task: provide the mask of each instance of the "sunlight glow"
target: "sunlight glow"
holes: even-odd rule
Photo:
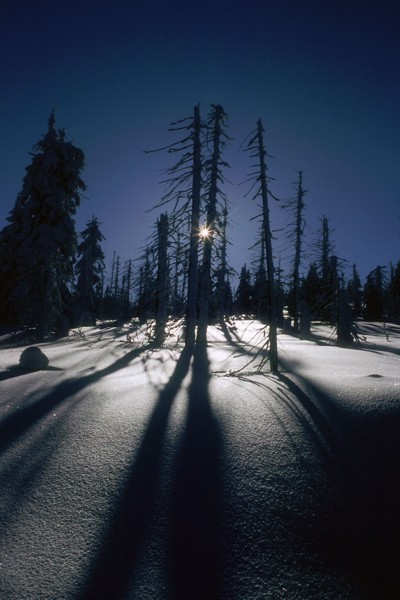
[[[200,227],[199,234],[200,239],[203,240],[203,241],[211,236],[211,230],[205,225],[204,225]]]

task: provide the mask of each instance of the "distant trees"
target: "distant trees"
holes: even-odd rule
[[[260,232],[254,247],[260,252],[248,269],[246,263],[241,270],[235,295],[232,291],[228,253],[229,203],[225,191],[225,148],[230,139],[227,134],[227,116],[222,106],[213,104],[205,122],[201,118],[198,104],[190,117],[172,123],[169,130],[182,138],[162,149],[178,158],[167,170],[161,202],[154,208],[163,208],[155,224],[154,232],[139,261],[122,261],[114,252],[110,274],[106,275],[101,244],[104,239],[97,218],[90,219],[77,239],[74,218],[85,185],[81,178],[85,160],[83,152],[65,139],[65,130],[56,130],[54,112],[49,118],[47,131],[33,149],[31,164],[27,167],[22,189],[8,218],[8,224],[0,233],[0,320],[35,330],[38,336],[66,333],[70,324],[91,325],[99,318],[124,321],[136,316],[141,322],[149,320],[155,344],[164,344],[168,318],[182,319],[186,348],[206,342],[208,325],[232,313],[253,316],[268,324],[268,343],[272,371],[278,370],[277,327],[288,324],[282,317],[290,315],[294,333],[309,336],[311,319],[319,319],[336,328],[338,343],[349,344],[353,338],[353,320],[359,318],[370,320],[400,320],[400,261],[386,275],[384,266],[378,266],[369,273],[363,286],[355,264],[349,276],[347,265],[335,255],[329,218],[323,215],[312,262],[305,270],[303,249],[305,228],[303,174],[299,170],[295,197],[282,205],[291,212],[287,237],[290,245],[290,256],[286,258],[287,272],[275,266],[269,203],[271,198],[262,120],[258,119],[255,129],[248,138],[246,150],[251,158],[248,195],[258,200]]]
[[[1,308],[10,321],[35,329],[39,337],[68,329],[72,300],[69,286],[73,280],[77,238],[73,218],[80,203],[80,192],[86,189],[81,175],[85,162],[83,151],[65,139],[65,130],[55,130],[55,117],[53,111],[48,122],[48,130],[41,140],[34,146],[31,164],[27,167],[22,189],[8,218],[9,223],[0,234],[0,284],[2,288]]]

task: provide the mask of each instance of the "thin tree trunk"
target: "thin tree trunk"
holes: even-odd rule
[[[167,214],[161,214],[157,224],[158,228],[158,262],[157,277],[156,300],[156,313],[155,336],[155,344],[160,347],[165,339],[165,331],[168,311],[167,302],[168,294],[167,290],[168,270],[168,255],[167,251],[168,241],[168,218]]]
[[[263,225],[266,248],[266,257],[268,277],[268,286],[270,305],[269,340],[270,346],[270,368],[271,372],[277,372],[278,368],[277,328],[277,311],[273,257],[272,248],[272,236],[270,226],[270,221],[268,199],[267,168],[265,160],[266,152],[263,140],[263,133],[264,131],[261,119],[259,119],[257,124],[258,128],[258,148],[260,171],[260,177],[263,217]]]
[[[225,205],[222,215],[223,217],[222,221],[221,234],[222,241],[221,252],[221,260],[220,267],[218,273],[218,317],[220,321],[224,321],[224,315],[226,307],[225,305],[226,301],[226,290],[227,268],[227,241],[226,237],[227,223],[227,219],[228,211]]]
[[[223,110],[221,106],[216,106],[215,111],[213,131],[213,149],[210,172],[210,181],[208,197],[207,210],[206,227],[209,233],[204,238],[203,255],[201,272],[200,289],[199,324],[198,326],[197,339],[197,343],[206,343],[207,339],[208,313],[211,290],[211,260],[215,222],[217,211],[218,175],[220,157],[221,123],[223,114]]]
[[[304,206],[303,198],[304,194],[304,191],[302,187],[302,172],[299,170],[299,179],[297,199],[296,212],[295,246],[294,269],[293,275],[294,295],[294,330],[297,334],[299,330],[300,306],[301,299],[300,296],[300,278],[301,248],[302,235],[303,231],[302,224],[302,213]]]
[[[194,109],[193,155],[192,203],[189,250],[188,290],[186,317],[186,327],[185,348],[193,348],[195,344],[196,330],[196,310],[197,298],[198,276],[198,252],[199,236],[200,214],[201,180],[201,143],[200,139],[201,123],[199,106],[197,105]]]

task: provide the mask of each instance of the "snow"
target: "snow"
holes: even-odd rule
[[[395,598],[400,584],[398,569],[400,541],[400,454],[398,434],[400,423],[400,326],[371,323],[359,323],[360,344],[348,349],[335,347],[330,329],[316,324],[311,342],[279,333],[280,373],[273,376],[256,368],[266,336],[260,323],[237,319],[225,329],[210,327],[208,346],[189,356],[173,336],[162,350],[149,347],[144,333],[126,328],[83,328],[56,342],[39,344],[51,363],[46,371],[30,372],[20,371],[18,363],[23,347],[4,335],[0,349],[0,597],[7,600],[148,599],[340,599],[359,600]]]

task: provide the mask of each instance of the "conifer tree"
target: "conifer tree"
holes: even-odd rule
[[[333,245],[331,239],[331,234],[328,217],[324,215],[321,221],[320,237],[317,243],[317,247],[320,252],[320,256],[319,260],[321,277],[323,282],[328,282],[330,274],[330,257],[333,251]]]
[[[104,254],[100,243],[105,239],[100,229],[98,220],[94,215],[91,220],[87,222],[86,227],[80,234],[82,240],[78,246],[78,260],[75,269],[77,274],[76,295],[76,318],[79,324],[84,325],[94,325],[96,319],[99,315],[99,308],[101,297],[102,274],[104,269]]]
[[[149,318],[154,318],[155,314],[155,294],[156,286],[155,263],[153,255],[154,249],[147,245],[142,260],[143,263],[139,270],[137,304],[137,310],[138,316],[141,322],[145,322]]]
[[[255,274],[254,283],[252,289],[252,306],[257,317],[262,320],[267,320],[269,312],[268,295],[268,284],[265,257],[265,246],[264,237],[262,234],[260,247],[261,251],[258,268]]]
[[[238,316],[249,316],[252,311],[252,294],[251,275],[245,263],[242,268],[240,274],[238,286],[235,295],[235,314]]]
[[[365,303],[364,310],[364,319],[370,321],[383,321],[386,317],[385,288],[385,278],[384,271],[385,267],[381,266],[378,266],[367,275],[366,281],[364,287],[364,299]]]
[[[284,207],[294,213],[294,219],[293,228],[289,233],[288,237],[290,242],[294,247],[291,279],[290,286],[291,288],[290,293],[291,301],[290,306],[292,310],[294,332],[298,333],[299,329],[300,315],[301,293],[300,269],[302,257],[302,241],[305,224],[303,214],[305,206],[304,199],[305,191],[302,182],[302,171],[299,171],[297,190],[297,195],[295,199],[287,203]]]
[[[347,282],[347,294],[348,300],[352,309],[353,317],[356,318],[361,316],[362,308],[362,286],[360,277],[358,273],[355,263],[352,268],[352,275],[351,279]]]
[[[122,293],[121,294],[121,305],[122,317],[123,321],[128,321],[131,317],[131,294],[133,283],[133,276],[132,261],[130,258],[124,265]]]
[[[225,315],[229,315],[231,308],[231,290],[229,280],[229,276],[231,272],[228,266],[227,253],[228,240],[227,237],[228,215],[228,209],[225,201],[224,207],[219,218],[218,230],[220,233],[220,246],[218,250],[218,255],[219,263],[216,269],[216,304],[217,316],[220,321],[223,320]]]
[[[391,274],[389,286],[390,304],[390,308],[391,316],[394,320],[398,321],[400,318],[400,260],[395,267],[391,269]]]
[[[315,296],[313,302],[313,316],[322,320],[330,322],[332,319],[332,280],[335,276],[331,269],[332,265],[331,259],[334,249],[334,245],[331,238],[332,231],[331,230],[328,217],[323,216],[321,220],[321,226],[318,232],[318,236],[315,245],[317,256],[315,263],[318,273],[318,291],[315,287]]]
[[[64,329],[70,314],[71,294],[69,288],[73,277],[77,238],[73,218],[80,203],[80,192],[86,189],[81,177],[85,161],[83,152],[65,139],[65,130],[55,130],[55,117],[53,111],[48,122],[48,130],[41,140],[34,146],[31,164],[27,167],[22,189],[8,218],[9,223],[0,234],[0,285],[4,286],[4,301],[7,317],[25,326],[34,327],[39,337]]]
[[[308,272],[301,285],[301,299],[299,321],[299,331],[302,338],[309,338],[311,331],[311,319],[319,314],[319,301],[321,284],[317,266],[315,262],[310,264]]]

